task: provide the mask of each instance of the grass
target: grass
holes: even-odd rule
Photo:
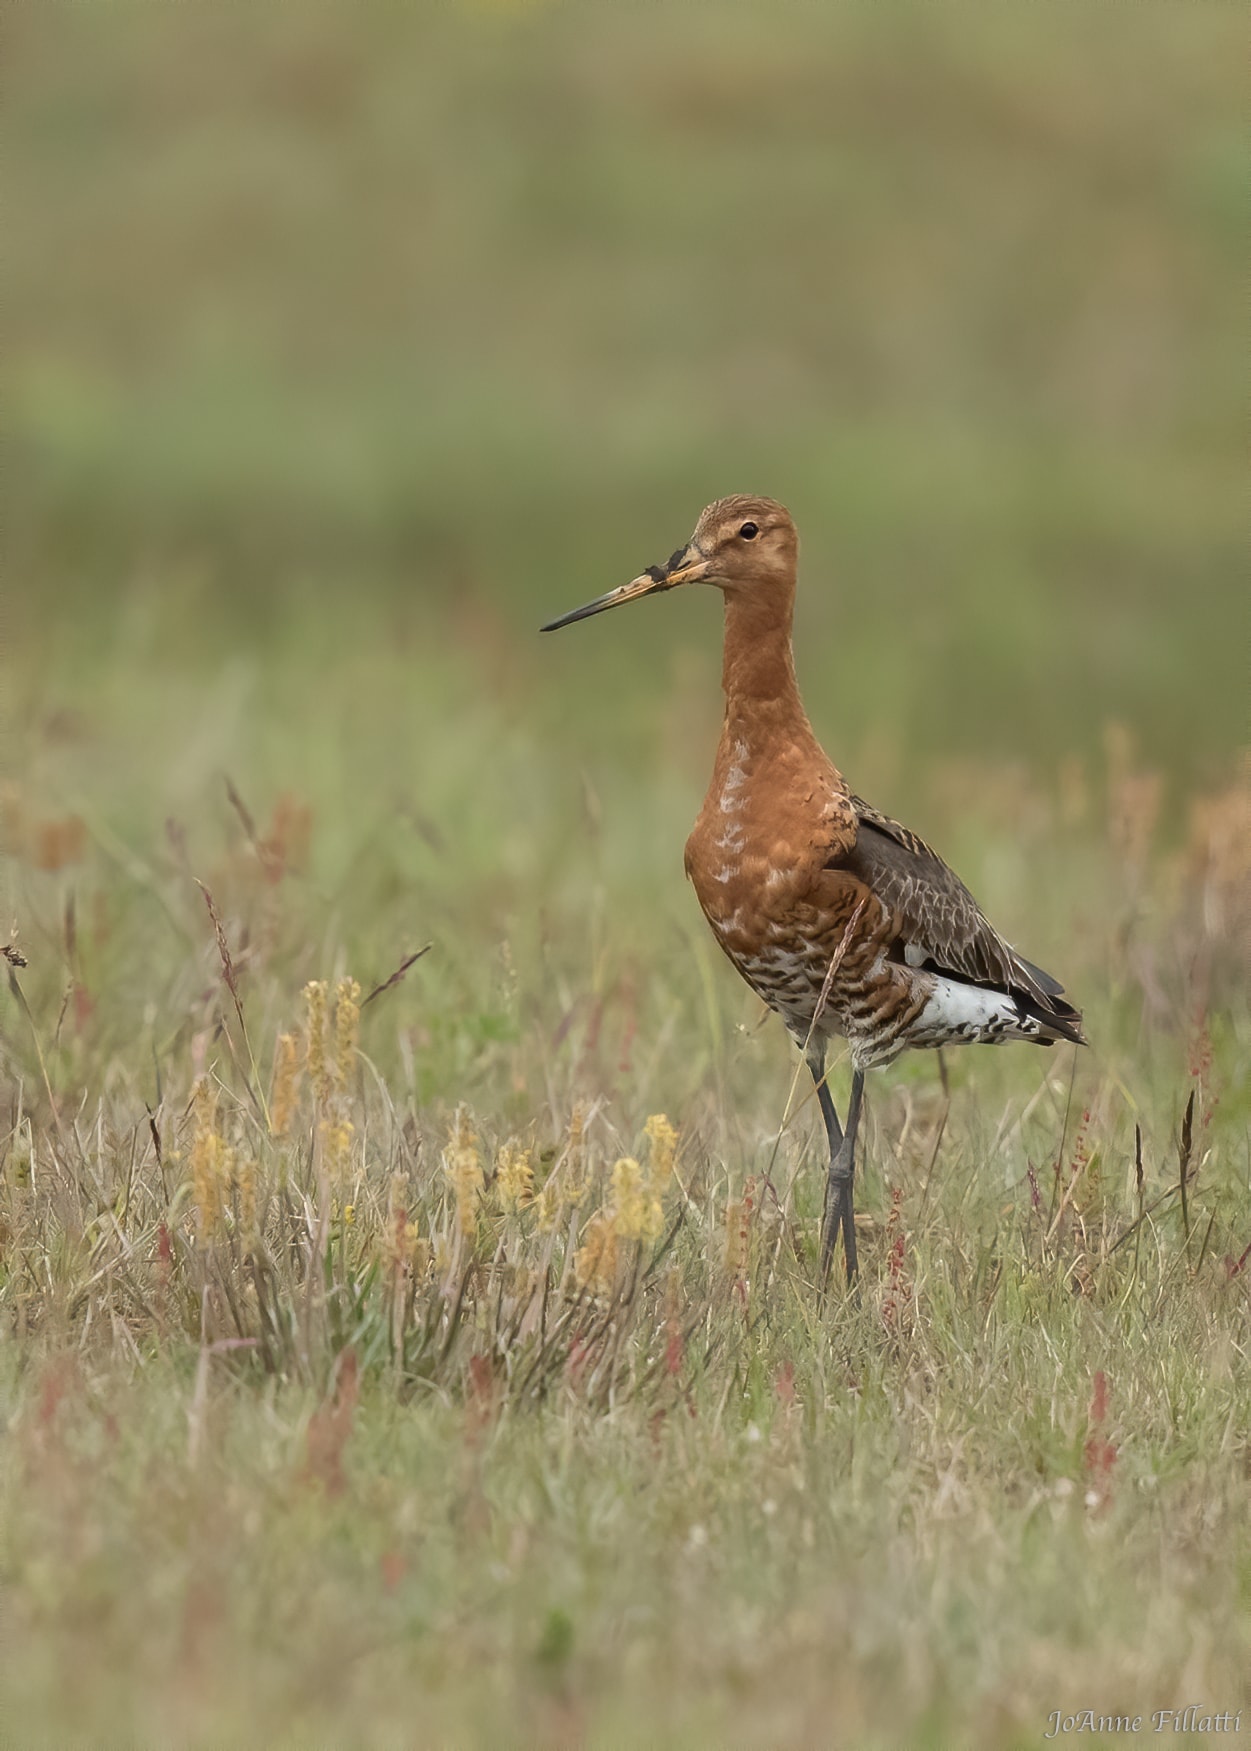
[[[581,1738],[692,1742],[1037,1740],[1052,1707],[1238,1706],[1247,1670],[1247,1019],[1236,985],[1223,986],[1246,864],[1239,788],[1200,811],[1190,845],[1142,857],[1153,788],[1140,771],[1098,777],[1061,880],[1056,797],[1014,792],[1019,818],[992,833],[964,796],[967,871],[1087,999],[1092,1052],[956,1055],[949,1104],[927,1059],[875,1079],[861,1189],[864,1295],[819,1311],[814,1296],[821,1128],[780,1035],[709,953],[676,872],[677,829],[658,767],[618,773],[610,797],[588,812],[557,749],[511,748],[479,685],[463,759],[480,781],[423,797],[439,833],[401,806],[345,838],[335,768],[273,688],[227,718],[221,677],[181,693],[177,737],[133,736],[152,795],[202,763],[185,818],[129,839],[125,795],[94,797],[81,833],[25,790],[7,805],[22,953],[4,1020],[3,1249],[7,1689],[22,1736],[290,1743]],[[370,649],[375,706],[416,747],[440,683]],[[268,786],[231,804],[221,770],[260,778],[271,746],[312,780],[296,805]],[[678,1129],[677,1163],[653,1165],[644,1122],[663,1111]],[[90,751],[74,740],[44,756],[87,786]],[[365,708],[340,753],[373,771]],[[357,1008],[426,939],[431,951]]]
[[[16,925],[0,1008],[0,1639],[6,1736],[17,1744],[1038,1744],[1054,1711],[1251,1710],[1249,932],[1236,510],[1240,68],[1225,7],[959,11],[759,8],[708,11],[308,9],[243,16],[211,9],[43,7],[8,21],[21,72],[5,110],[16,239],[5,271],[11,371],[0,923]],[[936,840],[1014,942],[1061,976],[1087,1015],[1088,1052],[988,1051],[907,1060],[870,1081],[860,1188],[862,1296],[814,1299],[822,1129],[784,1036],[721,962],[679,874],[719,716],[714,611],[696,592],[539,642],[532,628],[672,549],[706,497],[744,485],[786,497],[806,534],[797,660],[819,733],[859,788]]]

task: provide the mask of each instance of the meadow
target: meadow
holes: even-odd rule
[[[1251,906],[1241,459],[1245,154],[1240,19],[1227,7],[762,7],[717,8],[49,6],[8,15],[7,427],[0,843],[0,1733],[13,1745],[1038,1745],[1061,1716],[1231,1711],[1251,1736]],[[717,605],[692,590],[540,640],[537,625],[665,557],[709,498],[740,489],[788,501],[804,536],[796,659],[815,727],[856,788],[933,839],[1020,949],[1061,976],[1085,1012],[1090,1048],[917,1055],[870,1079],[858,1197],[862,1291],[814,1295],[823,1152],[819,1116],[784,1034],[723,963],[681,875],[681,849],[709,769],[719,716]]]

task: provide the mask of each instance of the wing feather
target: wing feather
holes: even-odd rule
[[[898,921],[901,947],[907,958],[940,973],[1021,996],[1044,1015],[1080,1028],[1080,1014],[1063,999],[1061,983],[1017,954],[988,921],[970,891],[925,841],[854,794],[851,798],[858,829],[854,847],[832,862],[854,875],[872,890]]]

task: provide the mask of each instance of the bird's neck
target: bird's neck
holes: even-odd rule
[[[773,738],[786,731],[812,733],[800,699],[794,665],[791,634],[793,599],[726,591],[722,681],[726,702],[726,728],[761,726]]]

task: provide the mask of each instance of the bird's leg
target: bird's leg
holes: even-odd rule
[[[853,1283],[858,1270],[854,1215],[853,1186],[855,1146],[863,1103],[864,1071],[856,1070],[853,1075],[845,1135],[834,1172],[841,1187],[841,1209],[848,1282]]]
[[[827,1127],[831,1143],[831,1154],[826,1190],[820,1275],[820,1287],[824,1290],[829,1274],[837,1231],[842,1226],[848,1282],[853,1283],[857,1272],[857,1259],[853,1196],[854,1150],[863,1100],[864,1073],[857,1069],[853,1075],[846,1130],[842,1131],[834,1114],[832,1101],[826,1091],[823,1109],[829,1104]]]
[[[828,1278],[838,1220],[834,1190],[834,1168],[843,1146],[844,1136],[825,1075],[825,1042],[818,1038],[810,1043],[806,1056],[813,1077],[829,1145],[829,1165],[823,1211],[820,1286],[823,1290]]]
[[[843,1131],[835,1109],[825,1076],[825,1057],[824,1042],[814,1042],[807,1054],[807,1061],[813,1078],[828,1140],[832,1160],[843,1144]]]

